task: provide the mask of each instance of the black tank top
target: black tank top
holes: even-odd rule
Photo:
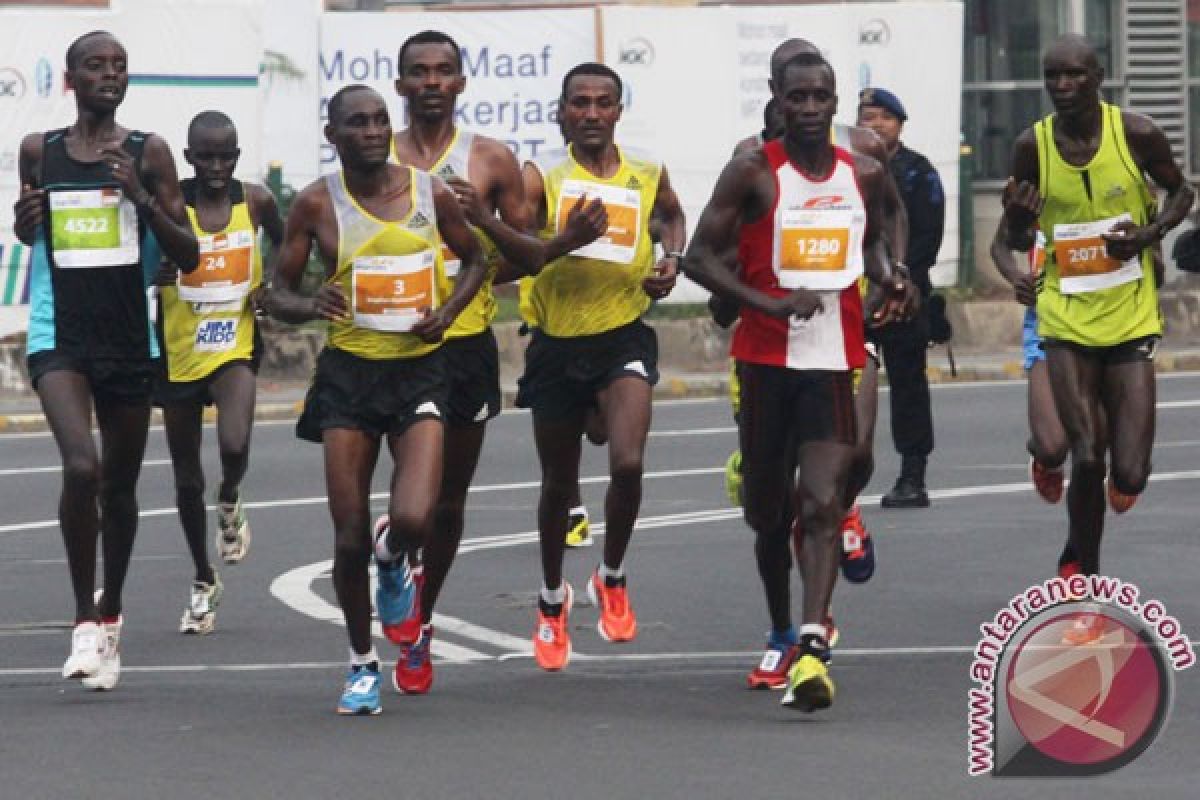
[[[79,357],[124,360],[149,360],[152,356],[144,266],[146,226],[139,216],[137,224],[138,258],[126,265],[92,268],[63,268],[56,262],[51,235],[46,236],[54,301],[55,349]],[[66,152],[66,128],[45,133],[41,169],[41,187],[52,191],[56,188],[117,188],[107,162],[79,162]],[[121,146],[132,158],[140,175],[147,133],[133,131],[127,137]],[[50,209],[46,207],[46,229],[50,227]]]

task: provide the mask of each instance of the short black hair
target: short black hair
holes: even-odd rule
[[[81,51],[88,41],[95,38],[104,37],[110,38],[120,43],[111,32],[103,30],[94,30],[80,36],[76,39],[68,46],[65,58],[67,71],[73,70],[77,66],[81,56]]]
[[[206,110],[197,114],[191,121],[188,128],[187,135],[189,142],[199,130],[212,130],[228,128],[236,132],[236,128],[231,118],[221,111],[215,110]]]
[[[342,107],[348,95],[362,91],[375,91],[371,87],[364,84],[351,84],[341,88],[329,99],[327,107],[328,119],[331,124],[339,124],[342,111]]]
[[[454,52],[458,71],[461,75],[463,68],[463,61],[460,47],[454,39],[444,32],[432,30],[425,30],[410,36],[401,46],[398,52],[396,68],[397,74],[402,76],[404,72],[404,62],[405,56],[410,46],[424,44],[445,44],[450,46]]]
[[[836,74],[832,66],[821,54],[804,52],[796,55],[788,59],[782,66],[778,74],[778,80],[775,87],[777,91],[782,89],[781,85],[788,69],[793,68],[823,67],[828,72],[832,81],[836,87]]]
[[[792,57],[806,53],[820,54],[820,49],[810,41],[802,38],[789,38],[778,45],[770,55],[770,66],[771,78],[773,82],[778,82],[782,77],[783,68]],[[791,55],[786,54],[791,51]]]
[[[569,96],[568,89],[570,81],[577,76],[584,75],[606,77],[612,80],[616,86],[618,98],[623,98],[623,83],[619,75],[612,69],[606,65],[595,62],[584,62],[577,65],[567,72],[563,79],[561,91],[561,98],[565,102]]]

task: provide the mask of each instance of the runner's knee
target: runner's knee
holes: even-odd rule
[[[64,456],[63,465],[63,481],[65,489],[74,493],[81,493],[92,496],[96,495],[99,489],[100,475],[100,466],[97,459],[92,455],[82,454],[68,454]]]

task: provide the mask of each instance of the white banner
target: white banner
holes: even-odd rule
[[[890,89],[901,98],[910,116],[902,137],[906,144],[927,156],[938,170],[946,191],[946,232],[938,267],[933,271],[934,282],[943,285],[955,282],[958,250],[958,178],[962,16],[961,3],[919,2],[794,6],[677,8],[673,7],[607,6],[601,9],[605,61],[619,72],[626,84],[625,105],[617,140],[649,150],[663,158],[688,216],[689,230],[694,224],[736,142],[762,129],[762,109],[768,99],[769,55],[781,41],[799,36],[816,43],[835,69],[839,90],[838,122],[855,122],[858,91],[869,84]],[[705,292],[682,282],[672,300],[701,300]]]
[[[409,36],[429,28],[451,35],[462,49],[467,85],[456,110],[456,123],[463,128],[506,142],[522,160],[562,145],[555,114],[563,74],[578,63],[595,59],[594,13],[591,9],[549,10],[482,12],[325,13],[321,19],[321,42],[319,58],[320,126],[325,125],[327,100],[342,86],[359,82],[375,88],[390,104],[393,126],[397,131],[406,126],[403,104],[394,87],[398,49]],[[322,136],[320,151],[320,172],[337,169],[336,154]]]
[[[170,143],[181,179],[192,174],[182,157],[188,123],[199,110],[218,109],[232,117],[238,129],[242,154],[238,174],[257,181],[261,171],[260,148],[259,72],[262,56],[262,0],[216,0],[164,3],[153,0],[124,0],[108,12],[19,8],[0,11],[0,306],[26,304],[28,295],[28,251],[12,235],[12,206],[19,192],[17,153],[25,133],[69,126],[75,119],[74,96],[64,85],[65,48],[81,34],[98,29],[111,31],[128,50],[130,81],[126,99],[117,114],[118,122],[128,128],[158,133]],[[10,332],[13,324],[0,322],[0,333]]]

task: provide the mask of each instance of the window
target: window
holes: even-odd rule
[[[1021,131],[1052,110],[1043,88],[1041,56],[1053,39],[1068,30],[1068,0],[965,0],[963,127],[966,142],[972,146],[974,179],[979,182],[993,183],[1007,179],[1013,143]],[[1103,93],[1110,102],[1122,101],[1122,68],[1117,45],[1121,40],[1117,16],[1120,0],[1085,0],[1084,34],[1093,42],[1106,73]],[[1196,5],[1200,12],[1200,0],[1188,0]]]
[[[1187,65],[1188,103],[1188,147],[1193,170],[1200,168],[1200,0],[1187,0]]]

